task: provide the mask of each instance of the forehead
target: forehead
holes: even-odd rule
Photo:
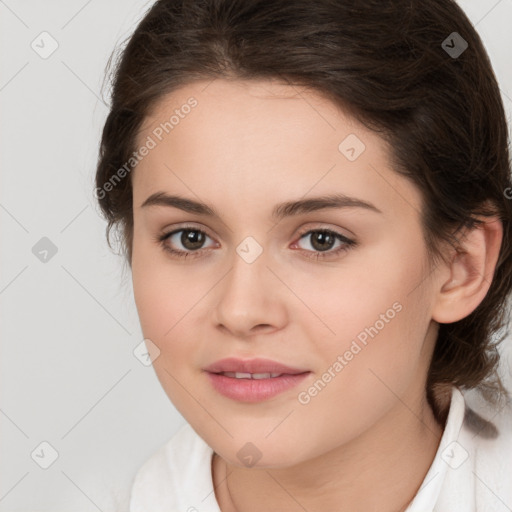
[[[201,81],[186,85],[164,96],[154,104],[144,121],[139,132],[138,144],[152,131],[163,131],[162,136],[181,144],[200,142],[201,148],[217,148],[220,141],[222,145],[236,139],[237,144],[231,144],[230,156],[239,148],[246,157],[249,149],[264,146],[266,155],[270,150],[286,143],[288,157],[292,146],[301,147],[301,153],[308,149],[299,145],[306,140],[317,145],[327,134],[334,135],[342,123],[344,128],[362,129],[355,120],[346,115],[331,102],[315,91],[298,86],[285,84],[274,80],[235,80],[217,79],[209,82]],[[187,125],[193,125],[193,132],[187,129]]]
[[[141,147],[151,138],[153,148],[140,160],[132,174],[134,193],[134,207],[140,205],[147,196],[161,190],[186,192],[216,200],[218,205],[231,199],[239,206],[283,201],[304,196],[310,192],[316,195],[330,193],[335,189],[348,195],[364,195],[371,202],[389,202],[392,209],[419,201],[418,191],[391,169],[389,148],[382,139],[316,91],[275,81],[235,81],[219,79],[192,83],[175,90],[156,103],[142,125],[137,138],[137,147]]]

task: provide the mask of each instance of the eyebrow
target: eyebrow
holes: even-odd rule
[[[272,219],[278,220],[287,217],[332,208],[351,208],[356,207],[382,214],[382,211],[369,202],[342,194],[335,194],[311,198],[285,202],[276,205],[272,211],[271,215]],[[220,215],[216,212],[214,208],[204,203],[175,195],[170,195],[164,192],[156,192],[148,197],[142,204],[141,208],[153,206],[158,206],[173,207],[191,213],[199,215],[208,216],[220,219]]]

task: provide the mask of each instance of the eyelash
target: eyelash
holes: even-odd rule
[[[320,233],[332,235],[344,244],[334,250],[320,251],[316,251],[302,250],[308,253],[306,257],[311,259],[320,260],[334,257],[349,250],[357,245],[357,242],[346,237],[340,233],[329,229],[319,228],[306,230],[299,234],[299,240],[305,236],[315,233]],[[166,233],[157,236],[156,240],[166,252],[170,253],[173,257],[184,258],[190,257],[194,258],[199,257],[202,250],[190,251],[189,252],[173,249],[165,243],[168,238],[177,233],[184,231],[198,232],[210,238],[208,234],[204,231],[195,227],[185,227]]]

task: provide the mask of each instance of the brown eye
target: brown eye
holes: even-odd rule
[[[159,237],[159,241],[163,248],[165,250],[175,256],[182,257],[188,257],[189,255],[198,256],[207,238],[211,238],[203,231],[196,228],[182,228],[163,235]]]
[[[310,240],[312,247],[316,250],[323,251],[331,249],[336,241],[336,237],[329,232],[321,231],[312,232]]]
[[[180,241],[185,248],[189,250],[195,250],[200,249],[204,242],[206,235],[202,232],[198,230],[193,230],[188,229],[182,230],[182,234],[180,238]]]
[[[310,240],[309,244],[312,249],[306,249],[307,257],[318,259],[330,257],[334,257],[356,245],[356,242],[335,231],[323,229],[318,229],[316,230],[311,230],[301,235],[300,240],[308,239]],[[341,244],[333,250],[337,241]]]

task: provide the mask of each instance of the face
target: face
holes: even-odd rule
[[[361,433],[380,423],[397,405],[399,399],[412,404],[421,399],[434,340],[430,315],[433,292],[420,223],[420,191],[390,168],[389,149],[382,139],[314,92],[271,81],[217,81],[192,83],[163,98],[144,122],[138,137],[138,148],[149,148],[132,173],[134,222],[132,271],[135,300],[144,336],[161,351],[153,363],[158,378],[174,406],[217,453],[232,464],[242,466],[244,450],[254,451],[258,467],[284,467],[305,461],[351,442]],[[267,378],[255,384],[230,377],[212,377],[204,368],[227,356],[245,360],[263,357],[305,372],[302,376]],[[335,195],[346,200],[330,206],[311,200]],[[224,395],[211,382],[223,381],[232,394],[243,389],[237,397]],[[163,194],[182,197],[182,202],[162,200]],[[278,205],[308,200],[306,204],[284,207]],[[281,391],[270,395],[257,395],[276,387]],[[207,204],[205,212],[190,202]]]

